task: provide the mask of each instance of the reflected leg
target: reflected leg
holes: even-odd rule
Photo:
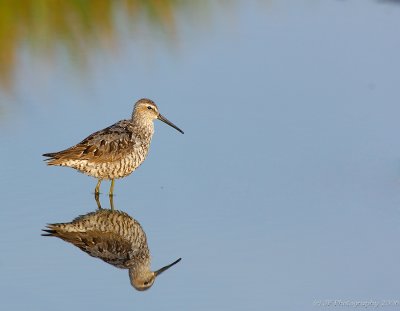
[[[112,178],[111,183],[109,194],[110,197],[113,196],[114,186],[114,178],[113,180]]]
[[[98,209],[102,209],[101,204],[99,198],[99,193],[95,193],[95,198],[98,208]]]
[[[95,189],[95,196],[96,194],[99,195],[100,185],[102,180],[100,179],[99,178],[96,186]]]
[[[109,197],[110,203],[110,207],[113,212],[115,210],[113,200],[113,195],[110,195]]]

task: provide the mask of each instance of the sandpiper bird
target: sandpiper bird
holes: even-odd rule
[[[76,218],[71,223],[63,223],[49,224],[43,236],[54,236],[59,238],[76,246],[91,256],[98,258],[116,267],[124,269],[129,269],[129,274],[131,285],[136,289],[140,291],[146,290],[152,286],[157,276],[177,263],[181,260],[181,258],[166,266],[154,272],[150,270],[150,254],[147,243],[146,235],[139,223],[124,212],[102,209]]]
[[[160,120],[174,128],[183,134],[184,132],[175,125],[160,114],[157,105],[151,100],[143,98],[135,103],[131,119],[127,120],[122,120],[102,130],[95,132],[74,146],[58,152],[44,154],[48,165],[65,166],[71,167],[81,172],[98,179],[94,194],[98,195],[100,187],[101,181],[105,179],[111,180],[109,195],[113,196],[114,180],[118,178],[122,178],[132,173],[146,158],[154,131],[153,119]]]

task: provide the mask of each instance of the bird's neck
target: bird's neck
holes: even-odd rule
[[[144,138],[151,139],[153,134],[154,134],[154,125],[153,120],[135,115],[134,115],[131,121],[136,133]]]

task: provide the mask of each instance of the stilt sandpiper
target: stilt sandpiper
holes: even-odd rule
[[[146,99],[141,99],[135,103],[131,119],[127,120],[122,120],[102,130],[95,132],[76,145],[62,151],[44,154],[48,165],[63,166],[71,167],[81,172],[98,179],[94,194],[99,194],[101,181],[105,179],[111,180],[109,195],[113,196],[114,182],[115,179],[125,177],[132,173],[146,158],[154,131],[154,119],[160,120],[174,128],[183,134],[184,132],[171,122],[160,114],[157,106],[152,100]]]
[[[150,254],[147,243],[146,235],[139,223],[124,212],[102,209],[79,217],[68,223],[57,223],[48,225],[43,236],[52,236],[57,237],[76,246],[91,256],[98,258],[116,267],[124,269],[129,269],[129,274],[131,285],[136,289],[140,291],[146,290],[152,286],[157,276],[177,263],[181,260],[181,258],[166,266],[156,271],[150,271]]]

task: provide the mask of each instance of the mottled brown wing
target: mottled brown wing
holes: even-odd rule
[[[131,151],[135,143],[135,137],[133,133],[130,129],[131,123],[127,120],[122,120],[102,130],[95,132],[74,146],[60,152],[44,154],[46,156],[51,158],[49,164],[58,164],[51,161],[60,162],[67,160],[89,160],[93,162],[101,163],[119,160],[121,158]]]
[[[111,232],[104,232],[96,230],[91,230],[86,232],[64,232],[60,234],[58,232],[53,235],[73,244],[91,256],[98,258],[110,264],[119,268],[127,268],[126,262],[130,260],[135,252],[130,242],[119,235]]]

